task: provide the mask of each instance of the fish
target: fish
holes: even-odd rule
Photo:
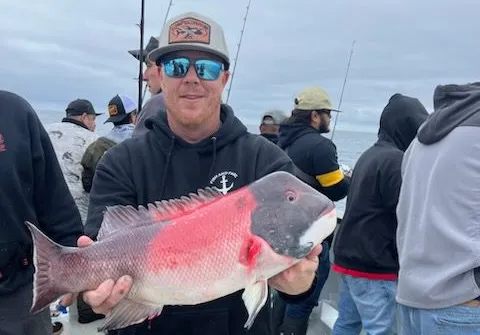
[[[265,304],[268,296],[268,280],[301,260],[334,231],[336,224],[336,211],[334,203],[324,195],[289,172],[276,171],[225,195],[214,187],[205,187],[182,197],[154,202],[145,206],[117,205],[107,207],[96,242],[86,247],[67,247],[54,242],[43,233],[31,222],[25,222],[31,234],[33,242],[33,263],[35,268],[31,312],[38,313],[64,294],[82,292],[95,289],[106,279],[118,280],[122,275],[130,275],[133,279],[132,287],[124,299],[108,313],[98,331],[121,329],[160,315],[164,306],[173,305],[195,305],[211,301],[242,290],[242,299],[248,315],[243,327],[250,329],[256,317]]]

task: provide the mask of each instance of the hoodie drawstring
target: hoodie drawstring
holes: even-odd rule
[[[161,189],[160,187],[161,197],[159,198],[163,199],[165,184],[171,159],[172,153],[173,155],[173,150],[175,142],[175,137],[173,134],[171,137],[171,144],[167,155],[167,159],[164,168],[163,175],[161,183]]]
[[[212,176],[213,171],[216,160],[216,142],[217,138],[216,137],[212,137],[213,145],[212,161],[208,176],[209,176],[210,179]]]

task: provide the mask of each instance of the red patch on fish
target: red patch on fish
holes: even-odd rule
[[[240,254],[239,262],[247,267],[247,268],[250,273],[254,269],[256,264],[257,258],[260,253],[262,245],[261,239],[257,236],[251,235],[250,238],[246,239],[242,248],[242,252]]]
[[[194,212],[181,216],[175,216],[171,223],[160,228],[158,233],[150,242],[147,247],[147,267],[149,271],[156,273],[166,269],[173,270],[190,267],[201,262],[210,260],[218,252],[217,262],[230,262],[228,255],[237,255],[237,263],[244,254],[245,241],[251,241],[250,227],[251,223],[251,215],[256,206],[256,201],[249,189],[245,188],[220,197],[213,202],[197,208]],[[255,253],[259,252],[259,246],[253,239],[254,243],[249,243],[249,250],[245,265],[255,264]],[[215,264],[220,269],[223,264]],[[234,248],[233,254],[230,248]]]

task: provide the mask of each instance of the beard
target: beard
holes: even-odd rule
[[[319,127],[318,132],[321,133],[329,133],[330,131],[329,125],[328,124],[324,124],[322,123]]]

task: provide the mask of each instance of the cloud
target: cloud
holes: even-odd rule
[[[392,94],[398,92],[418,97],[431,111],[433,90],[437,84],[462,83],[478,80],[480,69],[480,47],[474,42],[480,27],[479,17],[480,1],[460,0],[454,3],[448,0],[373,0],[363,1],[345,0],[326,2],[322,1],[252,0],[237,63],[235,57],[248,1],[176,0],[170,10],[169,17],[185,11],[198,11],[215,19],[224,27],[231,58],[236,67],[229,102],[243,121],[256,125],[262,112],[272,108],[279,108],[287,112],[291,110],[295,94],[305,86],[320,85],[329,92],[334,105],[338,106],[352,41],[356,41],[353,57],[341,107],[344,112],[337,121],[339,128],[365,127],[375,129],[380,112]],[[36,108],[47,107],[61,114],[67,103],[78,97],[88,97],[99,109],[104,110],[109,99],[117,93],[125,93],[137,98],[138,63],[126,50],[138,48],[139,36],[140,2],[101,1],[45,0],[41,2],[0,0],[0,34],[2,41],[0,52],[0,84],[3,89],[11,90],[25,96]],[[146,1],[145,44],[151,35],[159,35],[169,2]]]

